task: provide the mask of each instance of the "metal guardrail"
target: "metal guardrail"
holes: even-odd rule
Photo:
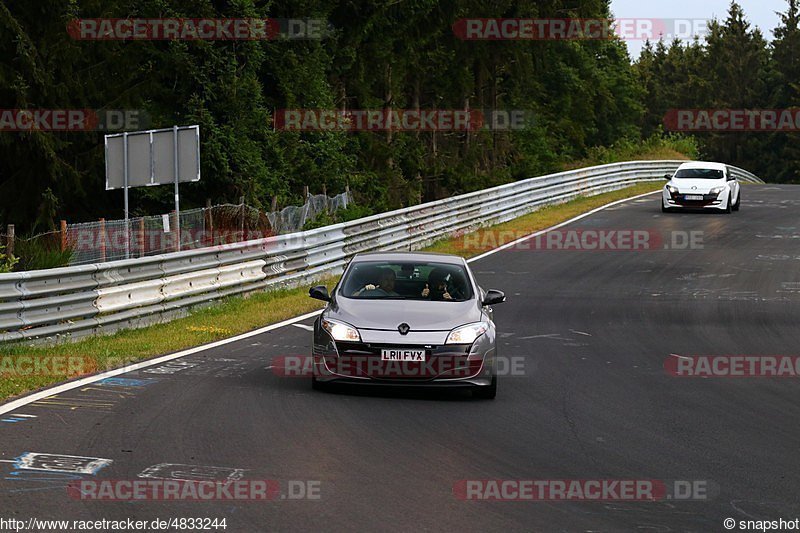
[[[454,233],[513,219],[543,206],[567,201],[580,195],[594,195],[641,182],[661,180],[665,173],[674,171],[681,161],[635,161],[604,165],[543,176],[317,229],[244,242],[128,260],[18,273],[0,274],[0,342],[11,341],[57,342],[120,329],[138,327],[184,315],[188,308],[237,294],[310,282],[323,276],[341,273],[347,261],[356,253],[381,250],[413,250]],[[743,182],[764,183],[746,170],[730,167],[735,176]]]

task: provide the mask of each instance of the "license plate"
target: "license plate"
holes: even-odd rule
[[[383,361],[400,361],[404,362],[413,361],[425,362],[425,350],[419,349],[382,349],[381,355]]]
[[[686,195],[685,198],[687,200],[702,200],[704,199],[703,195]]]

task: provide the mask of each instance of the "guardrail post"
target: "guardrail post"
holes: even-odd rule
[[[60,248],[63,253],[66,249],[67,243],[67,225],[66,221],[62,219],[60,222]]]
[[[8,224],[7,229],[7,233],[6,254],[9,256],[13,255],[14,251],[15,232],[15,228],[14,224]]]
[[[100,217],[99,222],[99,237],[100,248],[101,262],[106,262],[106,236],[105,219]]]

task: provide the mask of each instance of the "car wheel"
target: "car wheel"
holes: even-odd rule
[[[478,386],[473,389],[473,398],[482,399],[495,399],[497,392],[497,377],[495,374],[492,378],[491,384],[488,386]]]
[[[728,201],[726,206],[723,212],[726,214],[730,214],[732,211],[731,198],[730,194],[728,200]]]
[[[662,200],[661,209],[662,213],[667,213],[671,212],[671,210],[670,208],[665,206]]]
[[[741,203],[741,192],[740,192],[737,198],[737,202],[733,205],[732,209],[735,211],[739,211]]]

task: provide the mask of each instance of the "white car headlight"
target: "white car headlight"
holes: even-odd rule
[[[450,332],[446,340],[446,344],[471,344],[489,329],[489,324],[486,322],[478,322],[469,324],[456,328]]]
[[[323,319],[321,322],[321,326],[329,333],[334,340],[339,341],[360,342],[361,338],[357,329],[350,325],[342,322],[328,319]]]
[[[723,185],[718,187],[715,187],[710,190],[710,194],[717,194],[717,195],[723,191],[724,189]]]
[[[672,194],[676,194],[679,192],[677,187],[675,187],[671,185],[667,185],[666,187],[669,193]]]

